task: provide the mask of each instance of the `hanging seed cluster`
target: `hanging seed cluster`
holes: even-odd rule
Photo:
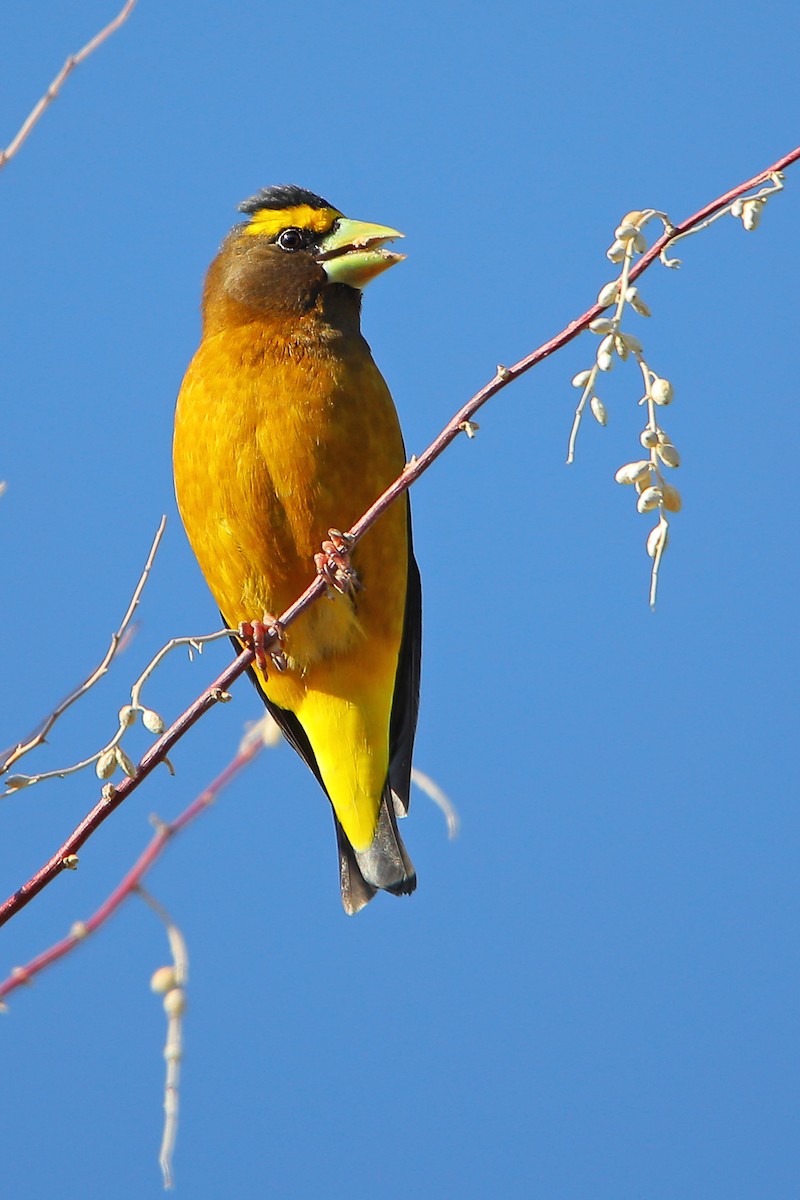
[[[646,539],[646,551],[651,560],[650,605],[655,606],[660,562],[669,540],[669,517],[682,509],[680,490],[667,478],[681,465],[681,455],[662,424],[663,410],[673,402],[673,383],[653,370],[645,359],[641,341],[621,327],[626,306],[642,317],[649,318],[652,312],[629,277],[635,260],[648,248],[643,230],[649,221],[656,218],[670,234],[674,228],[665,213],[651,209],[631,211],[622,218],[606,255],[610,262],[620,266],[620,274],[601,288],[597,298],[597,306],[614,311],[590,321],[589,330],[599,338],[593,365],[575,374],[571,384],[581,391],[569,438],[567,463],[574,461],[577,437],[586,407],[601,426],[607,425],[608,412],[599,394],[603,376],[612,370],[617,361],[635,360],[639,368],[645,390],[638,403],[644,410],[645,424],[638,437],[643,452],[615,472],[615,482],[633,488],[638,513],[651,513],[657,518]],[[670,247],[680,238],[694,234],[728,213],[741,220],[745,231],[756,230],[769,195],[783,188],[782,176],[776,175],[755,195],[738,198],[695,227],[672,238]],[[679,260],[667,258],[663,251],[660,260],[668,267],[680,266]]]

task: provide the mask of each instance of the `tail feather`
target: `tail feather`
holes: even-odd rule
[[[334,815],[339,857],[339,869],[342,905],[347,915],[353,915],[366,906],[376,893],[377,889],[365,880],[360,870],[355,853],[346,836],[338,820]]]
[[[335,819],[340,865],[340,880],[343,907],[350,916],[363,908],[380,888],[396,895],[410,894],[416,888],[416,875],[397,828],[395,809],[388,785],[382,798],[377,828],[371,845],[364,851],[354,850],[337,820]]]

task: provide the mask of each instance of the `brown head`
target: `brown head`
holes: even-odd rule
[[[361,289],[373,278],[405,257],[385,249],[386,243],[404,235],[391,228],[350,220],[321,197],[293,185],[279,185],[263,189],[238,207],[250,219],[233,227],[208,271],[203,299],[204,333],[207,337],[220,329],[273,317],[283,321],[333,307],[351,311],[357,320]]]

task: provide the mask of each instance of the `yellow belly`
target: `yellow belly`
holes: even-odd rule
[[[405,451],[389,390],[368,354],[338,356],[322,346],[281,345],[266,331],[261,339],[246,325],[204,340],[191,365],[180,393],[176,417],[174,451],[176,494],[186,531],[204,575],[229,627],[270,614],[278,616],[314,578],[314,556],[331,527],[346,530],[403,468]],[[408,556],[405,502],[392,507],[355,548],[352,561],[363,586],[354,601],[346,597],[322,598],[287,631],[288,673],[271,672],[263,684],[269,699],[295,713],[306,731],[339,819],[356,849],[368,847],[374,831],[389,754],[388,729],[404,612]]]

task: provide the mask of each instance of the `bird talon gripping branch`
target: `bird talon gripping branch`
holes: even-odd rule
[[[322,542],[322,550],[313,557],[317,571],[325,580],[329,588],[343,595],[352,596],[363,588],[358,576],[350,561],[350,550],[355,541],[352,535],[330,528],[328,538]]]
[[[277,670],[283,673],[287,668],[287,661],[284,652],[277,648],[285,643],[285,631],[281,623],[266,612],[262,620],[240,622],[238,628],[239,636],[243,643],[254,651],[256,665],[265,676],[268,672],[268,659]]]

